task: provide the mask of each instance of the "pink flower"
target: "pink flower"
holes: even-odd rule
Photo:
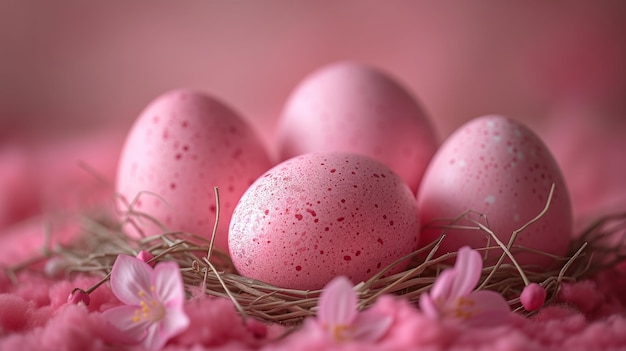
[[[154,269],[142,260],[126,255],[119,255],[114,264],[111,273],[110,281],[113,293],[125,306],[116,307],[103,312],[103,317],[122,332],[131,340],[137,342],[143,342],[144,347],[149,350],[160,350],[170,338],[185,330],[189,324],[189,319],[184,311],[185,296],[182,279],[178,265],[173,262],[163,262],[157,265]]]
[[[363,312],[358,312],[358,298],[351,282],[345,276],[341,276],[334,279],[326,285],[321,294],[318,305],[317,319],[317,323],[337,341],[341,342],[351,340],[356,340],[370,342],[377,341],[386,333],[392,322],[391,316],[382,315],[372,310],[368,310]]]
[[[419,302],[422,312],[429,317],[440,320],[462,321],[474,325],[491,325],[500,323],[510,316],[510,307],[501,295],[492,291],[473,291],[479,281],[482,269],[482,259],[478,252],[466,246],[459,249],[457,259],[454,267],[441,273],[435,282],[430,292],[422,295]]]
[[[547,295],[546,290],[540,285],[535,283],[531,283],[524,288],[520,296],[520,301],[525,309],[528,311],[534,311],[540,309],[544,305]]]

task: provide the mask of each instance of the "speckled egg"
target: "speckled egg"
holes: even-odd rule
[[[217,246],[227,251],[227,240],[228,224],[235,205],[248,186],[260,175],[271,167],[266,151],[257,136],[238,114],[222,103],[213,98],[198,92],[186,90],[176,90],[164,94],[153,101],[139,116],[127,137],[119,162],[117,177],[117,191],[129,202],[134,201],[134,209],[152,216],[166,228],[157,227],[152,221],[133,216],[138,228],[129,225],[125,228],[129,234],[135,236],[160,234],[165,230],[184,231],[210,238],[215,221],[216,205],[214,190],[215,185],[220,189],[220,223],[216,239]]]
[[[362,155],[343,153],[324,152],[301,155],[283,162],[262,175],[245,193],[236,207],[230,224],[229,245],[232,260],[241,274],[285,288],[304,289],[320,289],[333,278],[339,275],[346,275],[354,282],[366,280],[394,261],[413,251],[417,246],[419,231],[416,202],[412,192],[399,176],[378,161]],[[406,262],[396,267],[395,272],[407,266]]]
[[[515,242],[516,245],[561,256],[566,254],[572,231],[572,211],[569,195],[561,171],[544,143],[527,127],[511,119],[500,116],[485,116],[473,120],[462,126],[446,140],[433,159],[426,172],[417,196],[422,227],[421,246],[433,241],[442,234],[443,230],[426,225],[439,218],[454,218],[468,210],[486,215],[486,220],[474,214],[469,215],[487,226],[507,245],[513,232],[538,215],[546,205],[551,186],[555,183],[555,192],[547,212],[543,217],[520,233]],[[464,229],[447,229],[440,251],[445,252],[455,251],[466,244],[478,249],[488,244],[487,234],[480,231]],[[515,249],[515,258],[522,264],[548,266],[554,261],[549,257]],[[502,251],[490,251],[488,263],[493,263]],[[461,220],[458,225],[473,225],[469,220]],[[490,244],[495,246],[495,241],[491,240]]]
[[[278,124],[276,140],[278,152],[281,160],[309,152],[338,151],[362,154],[379,160],[400,175],[413,191],[417,190],[426,166],[436,150],[438,142],[431,124],[420,105],[407,90],[387,74],[377,69],[361,64],[350,62],[341,62],[324,67],[314,72],[303,80],[292,93],[285,106]]]

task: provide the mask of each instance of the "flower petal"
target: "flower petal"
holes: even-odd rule
[[[152,268],[146,263],[136,258],[126,255],[119,254],[112,268],[110,280],[111,287],[114,294],[122,303],[129,305],[139,305],[141,300],[138,295],[142,290],[146,293],[150,292]]]
[[[182,308],[179,308],[167,310],[164,318],[161,322],[153,324],[148,330],[147,335],[143,342],[144,347],[148,350],[160,350],[169,340],[171,338],[177,335],[186,329],[190,323],[189,319]]]
[[[474,303],[470,310],[472,317],[467,321],[474,326],[482,326],[497,325],[502,323],[510,317],[510,307],[504,298],[497,292],[485,290],[482,290],[471,293],[466,297]]]
[[[319,309],[317,313],[319,322],[323,324],[338,325],[351,325],[357,315],[357,296],[353,289],[353,285],[347,277],[340,276],[335,278],[325,286],[320,296],[318,304]]]
[[[352,335],[352,338],[359,341],[372,342],[377,341],[385,335],[393,322],[393,318],[392,317],[373,310],[367,310],[358,314],[353,324],[354,331]]]
[[[167,307],[182,307],[185,300],[185,294],[181,275],[178,264],[174,262],[163,262],[158,264],[154,270],[152,277],[152,283],[155,288],[155,292],[154,292],[156,299]]]
[[[124,336],[128,338],[130,342],[140,342],[146,335],[146,331],[151,322],[144,320],[136,322],[132,319],[139,307],[135,306],[121,306],[107,310],[102,313],[102,317],[124,334]]]
[[[449,269],[440,273],[436,279],[431,289],[430,294],[432,298],[433,302],[441,301],[441,303],[445,303],[446,301],[450,300],[450,297],[453,293],[452,289],[456,278],[457,272],[453,269]]]
[[[482,259],[479,253],[467,246],[465,246],[459,249],[456,262],[455,263],[454,269],[457,273],[456,278],[452,286],[450,298],[453,299],[466,295],[473,291],[479,281],[482,270]]]
[[[180,308],[167,310],[165,318],[161,321],[160,326],[160,331],[164,337],[168,339],[177,335],[187,329],[190,324],[190,320],[182,307]]]
[[[160,331],[160,324],[154,324],[149,327],[146,337],[143,341],[144,348],[149,351],[154,351],[161,350],[167,342],[170,339]]]
[[[423,314],[430,318],[434,319],[438,319],[440,317],[440,313],[436,305],[431,297],[428,293],[423,293],[420,297],[419,301],[419,305],[421,310]]]

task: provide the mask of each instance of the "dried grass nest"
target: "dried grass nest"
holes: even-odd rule
[[[619,213],[599,218],[570,243],[569,254],[565,257],[558,257],[515,245],[515,239],[545,214],[549,207],[553,188],[544,208],[536,217],[515,231],[508,243],[502,243],[488,226],[486,216],[469,210],[455,218],[443,219],[429,224],[443,230],[439,239],[385,267],[370,279],[356,285],[360,308],[367,308],[382,294],[396,294],[415,304],[422,293],[429,290],[440,272],[450,266],[449,262],[457,253],[440,253],[437,248],[445,238],[446,228],[467,230],[469,235],[481,235],[489,238],[487,247],[478,250],[485,254],[496,249],[500,258],[496,264],[483,268],[478,289],[489,289],[501,293],[515,311],[525,313],[519,299],[522,289],[530,282],[541,284],[548,293],[548,302],[556,297],[562,283],[579,280],[609,267],[626,258],[626,246],[611,243],[623,243],[626,236],[626,213]],[[112,265],[118,254],[134,255],[143,250],[150,252],[156,261],[169,260],[179,264],[185,286],[189,294],[194,289],[209,295],[229,298],[244,317],[252,317],[268,322],[290,325],[298,324],[306,317],[315,315],[320,290],[310,291],[285,289],[257,280],[241,276],[236,271],[227,253],[213,247],[211,240],[186,232],[164,232],[160,235],[133,240],[122,231],[123,223],[147,220],[157,223],[153,218],[135,210],[130,202],[124,220],[112,220],[113,216],[82,216],[82,234],[69,245],[44,248],[43,255],[10,268],[9,276],[15,278],[15,273],[36,263],[56,257],[62,258],[66,263],[65,275],[90,274],[102,276],[101,282],[91,287],[78,287],[90,292],[107,281]],[[539,272],[533,267],[520,266],[510,255],[511,250],[528,250],[554,258],[556,268]],[[394,266],[407,259],[411,262],[403,272],[386,275]],[[219,193],[216,187],[215,192],[219,205]],[[472,225],[455,225],[461,221]]]

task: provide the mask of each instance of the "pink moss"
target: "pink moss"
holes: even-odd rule
[[[266,333],[264,325],[250,321],[246,324],[242,318],[237,314],[233,304],[229,300],[204,296],[199,296],[187,302],[185,310],[190,319],[191,327],[177,337],[173,339],[173,343],[189,346],[196,345],[201,345],[207,347],[214,347],[226,345],[235,342],[241,345],[241,349],[253,349],[262,344]]]
[[[518,314],[507,324],[489,328],[476,328],[433,321],[421,314],[417,308],[401,298],[384,296],[372,307],[393,316],[393,323],[386,335],[377,343],[353,342],[339,345],[313,323],[306,322],[303,327],[284,338],[279,338],[285,330],[278,326],[269,326],[254,320],[243,321],[229,300],[205,296],[195,289],[191,292],[196,296],[187,303],[186,309],[192,326],[165,346],[165,350],[261,350],[265,351],[298,350],[402,350],[406,349],[435,350],[441,349],[456,350],[520,350],[543,349],[560,350],[617,349],[626,347],[626,308],[624,295],[626,280],[622,271],[617,269],[600,273],[595,279],[564,285],[556,301],[550,302],[529,319]],[[76,286],[85,289],[97,282],[99,278],[79,276],[72,281],[48,278],[40,274],[26,272],[18,274],[19,285],[12,285],[4,272],[0,270],[0,350],[20,349],[53,350],[87,350],[124,349],[122,340],[111,334],[112,329],[101,317],[101,312],[119,304],[106,283],[89,295],[92,303],[88,306],[66,305],[67,296]],[[135,346],[125,346],[129,350],[141,350]]]

